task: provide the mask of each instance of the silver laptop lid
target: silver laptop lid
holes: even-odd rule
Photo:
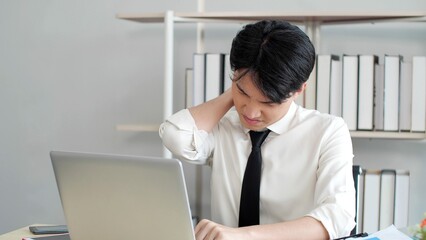
[[[91,240],[95,239],[112,240],[122,239],[177,240],[187,240],[194,239],[193,229],[190,210],[181,163],[177,160],[152,157],[143,157],[52,151],[50,154],[64,212],[71,238],[75,240]]]

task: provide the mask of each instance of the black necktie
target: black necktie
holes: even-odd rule
[[[261,132],[250,131],[250,136],[252,144],[252,151],[249,156],[243,180],[241,194],[240,202],[239,221],[239,227],[254,225],[259,225],[259,192],[260,188],[261,168],[262,164],[261,151],[261,146],[263,142],[266,138],[270,131],[269,129],[265,131]]]

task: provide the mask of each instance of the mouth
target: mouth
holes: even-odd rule
[[[243,115],[243,118],[246,123],[250,126],[254,126],[258,125],[261,121],[256,119],[252,119],[247,117]]]

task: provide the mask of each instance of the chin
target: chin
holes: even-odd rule
[[[260,131],[265,129],[267,127],[263,125],[250,125],[241,121],[241,123],[243,126],[244,127],[250,130],[256,131]]]

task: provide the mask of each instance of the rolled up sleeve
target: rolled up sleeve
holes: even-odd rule
[[[165,122],[160,125],[159,132],[160,138],[162,139],[164,146],[180,159],[183,160],[198,164],[206,164],[211,151],[208,142],[208,134],[206,131],[198,129],[192,116],[188,109],[184,109],[167,118]]]
[[[355,191],[353,178],[352,174],[353,156],[352,144],[350,135],[346,125],[341,118],[333,122],[328,133],[325,135],[319,161],[319,166],[317,172],[317,180],[315,194],[315,203],[317,207],[307,215],[321,221],[328,232],[331,239],[348,235],[355,225],[354,216],[355,218]]]

